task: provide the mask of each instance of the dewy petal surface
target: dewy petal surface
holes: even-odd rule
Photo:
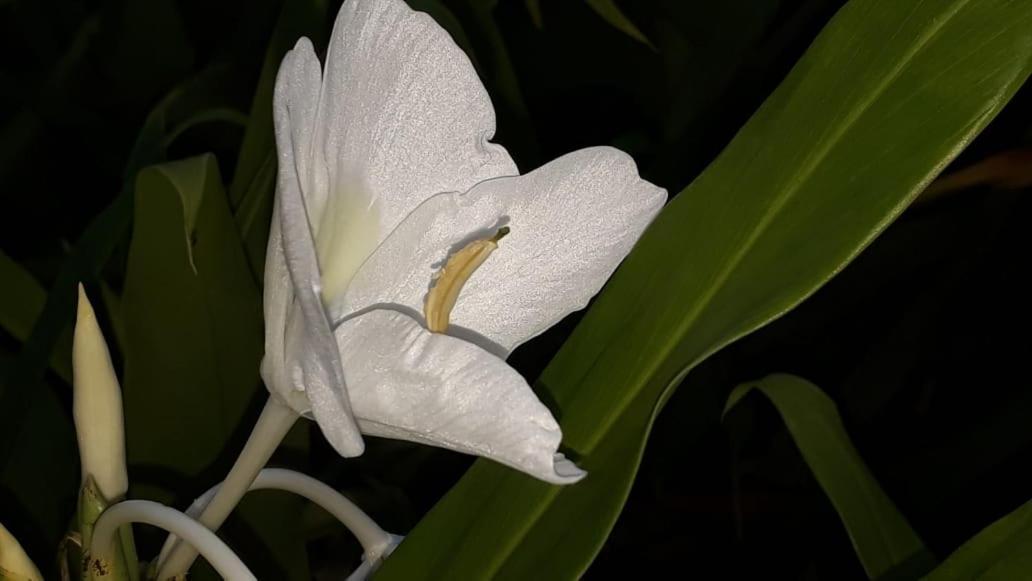
[[[353,416],[334,339],[321,298],[319,267],[302,191],[310,164],[306,153],[310,146],[320,84],[319,63],[307,39],[303,39],[285,57],[277,77],[274,98],[274,119],[279,165],[275,206],[268,251],[265,278],[266,351],[262,364],[262,376],[268,387],[299,412],[307,411],[307,403],[328,440],[343,456],[354,456],[362,453],[364,446]]]
[[[484,179],[519,173],[504,147],[488,142],[495,132],[495,116],[491,102],[468,58],[444,30],[427,15],[410,9],[402,0],[347,0],[339,13],[330,42],[315,129],[313,156],[323,159],[305,192],[318,246],[327,303],[339,295],[364,259],[408,213],[429,197],[443,191],[463,191]]]
[[[424,443],[486,457],[520,470],[547,482],[566,484],[579,480],[586,474],[556,451],[563,436],[558,424],[519,374],[498,358],[477,346],[454,337],[430,333],[416,321],[401,313],[387,310],[373,310],[343,322],[335,331],[355,412],[363,432],[373,435]]]
[[[485,181],[464,194],[440,194],[417,208],[362,266],[332,316],[337,319],[375,304],[392,305],[419,317],[432,277],[449,254],[470,240],[490,235],[503,224],[511,229],[492,254],[467,281],[451,315],[450,334],[474,340],[502,357],[521,343],[542,332],[569,313],[584,307],[588,300],[597,293],[666,201],[666,191],[640,178],[632,158],[610,147],[595,147],[572,152],[528,174]]]

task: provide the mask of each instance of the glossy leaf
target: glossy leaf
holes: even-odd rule
[[[724,416],[753,390],[760,391],[769,398],[779,412],[800,452],[840,517],[868,577],[876,579],[914,559],[928,554],[923,543],[874,478],[850,440],[834,402],[812,383],[796,376],[776,374],[755,382],[742,384],[733,390],[726,403]]]
[[[184,503],[184,491],[173,477],[195,479],[203,473],[213,481],[223,477],[239,444],[234,435],[248,428],[255,418],[248,413],[254,400],[266,396],[257,376],[263,341],[259,291],[252,277],[213,156],[205,156],[149,167],[141,172],[136,183],[134,221],[122,304],[126,339],[124,387],[127,450],[130,468],[150,468],[155,476],[131,478],[137,495]],[[278,497],[263,502],[260,510],[244,505],[241,513],[257,535],[268,543],[271,555],[285,578],[307,579],[303,544],[293,532],[298,513],[298,499]]]
[[[378,575],[382,579],[578,577],[603,544],[629,492],[654,415],[691,368],[718,349],[778,317],[811,294],[861,251],[1000,110],[1029,74],[1032,45],[1032,4],[1005,0],[902,2],[891,0],[854,0],[840,10],[783,82],[711,166],[670,204],[647,232],[540,379],[536,387],[562,420],[566,451],[590,473],[583,482],[563,488],[546,485],[486,461],[479,461],[408,537]]]
[[[1025,578],[1032,569],[1032,500],[994,522],[962,545],[924,579],[932,581],[1007,580]]]

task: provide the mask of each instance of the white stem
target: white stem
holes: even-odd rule
[[[375,563],[384,557],[400,542],[400,537],[387,533],[372,519],[346,497],[322,482],[305,474],[291,470],[275,468],[266,468],[261,471],[248,490],[276,489],[294,493],[307,499],[326,510],[351,531],[362,545],[366,562]],[[185,514],[192,516],[201,513],[218,491],[221,485],[215,485],[194,501]],[[176,540],[171,536],[166,542],[158,559],[160,564]]]
[[[196,520],[209,529],[214,530],[220,527],[247,491],[257,475],[299,417],[297,413],[283,403],[271,394],[243,449],[217,492]],[[158,579],[162,580],[186,573],[196,558],[197,552],[194,548],[179,542],[169,551],[165,560],[159,563]]]
[[[373,561],[366,559],[346,578],[346,581],[365,581],[374,570],[377,564]]]
[[[162,528],[180,537],[203,556],[222,577],[231,581],[248,581],[257,579],[233,551],[213,532],[181,512],[156,502],[144,500],[130,500],[116,503],[104,511],[95,523],[90,549],[91,559],[109,559],[119,528],[123,525],[135,522],[148,524]]]

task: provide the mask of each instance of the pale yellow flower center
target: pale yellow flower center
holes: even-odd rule
[[[343,191],[329,197],[320,217],[319,224],[315,225],[315,238],[322,282],[322,295],[324,303],[328,304],[343,293],[359,268],[379,243],[380,227],[380,211],[374,200],[360,187],[348,187]]]

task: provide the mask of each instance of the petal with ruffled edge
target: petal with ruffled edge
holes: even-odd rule
[[[524,379],[503,361],[475,345],[450,336],[430,333],[416,321],[401,313],[385,310],[373,310],[343,322],[335,331],[355,412],[362,430],[366,434],[423,443],[489,458],[551,483],[566,484],[578,481],[585,473],[557,452],[562,436],[560,428],[547,408],[540,402]]]
[[[448,333],[473,341],[503,357],[521,343],[541,333],[569,313],[584,307],[589,299],[597,293],[666,201],[666,191],[640,178],[631,157],[610,147],[595,147],[572,152],[524,176],[500,178],[483,182],[464,194],[441,194],[420,205],[383,243],[356,274],[338,310],[332,313],[335,319],[376,304],[388,304],[419,316],[431,279],[448,255],[471,239],[488,236],[505,224],[511,230],[484,264],[468,280],[453,311]]]
[[[364,445],[353,416],[333,335],[320,295],[320,278],[315,249],[302,191],[303,177],[310,168],[306,152],[310,146],[320,80],[319,63],[308,39],[302,39],[285,57],[277,77],[274,95],[274,121],[279,162],[275,208],[269,243],[265,278],[266,351],[262,364],[262,376],[270,390],[282,397],[297,411],[304,412],[309,406],[327,439],[344,456],[354,456],[362,453]]]
[[[402,0],[347,0],[338,15],[330,43],[317,119],[314,155],[325,160],[325,172],[314,176],[313,187],[306,190],[323,276],[324,296],[329,304],[340,294],[363,261],[409,212],[432,195],[446,191],[463,191],[485,179],[519,173],[504,147],[489,142],[495,131],[495,116],[491,102],[467,56],[429,15],[411,10]]]

